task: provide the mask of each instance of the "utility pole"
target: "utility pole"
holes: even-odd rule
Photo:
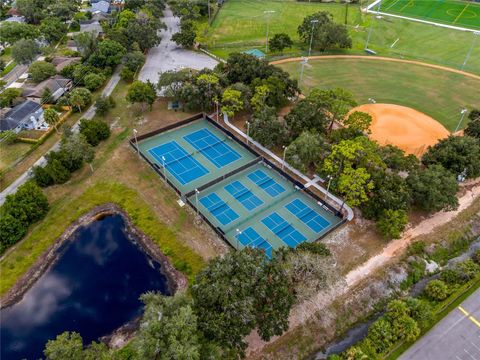
[[[276,12],[273,10],[267,10],[263,13],[266,14],[267,18],[266,37],[266,45],[265,52],[268,53],[268,49],[269,33],[269,26],[270,14],[272,14]]]
[[[461,67],[461,70],[464,70],[464,68],[466,65],[475,46],[477,38],[480,37],[480,32],[475,32],[474,31],[473,36],[472,44],[468,52],[464,62],[463,63]]]
[[[301,71],[300,75],[299,86],[301,87],[303,81],[304,69],[305,66],[308,62],[308,57],[303,57],[301,63]]]
[[[313,20],[311,20],[312,26],[310,42],[308,54],[309,58],[310,57],[312,48],[313,40],[313,36],[315,24],[319,22],[318,18]]]

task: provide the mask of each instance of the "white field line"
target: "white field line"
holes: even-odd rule
[[[393,44],[389,47],[392,48],[393,48],[400,39],[401,38],[397,38],[394,42],[395,43],[391,43]]]
[[[455,30],[470,32],[477,34],[478,32],[480,35],[480,29],[478,30],[461,27],[451,25],[443,24],[431,21],[414,18],[393,14],[383,12],[379,11],[370,10],[374,4],[377,4],[383,0],[377,0],[376,2],[371,4],[370,6],[366,8],[366,12],[369,13],[373,14],[386,16],[403,19],[422,23],[432,25],[439,27],[447,28]]]

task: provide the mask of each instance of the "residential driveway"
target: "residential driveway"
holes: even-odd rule
[[[407,350],[399,359],[404,360],[480,360],[480,289],[478,289],[459,306],[453,310],[434,327]]]
[[[171,10],[167,7],[164,12],[164,16],[163,20],[167,26],[167,30],[162,30],[160,34],[162,41],[157,47],[150,49],[146,62],[139,74],[139,79],[143,81],[149,80],[155,84],[158,82],[159,72],[164,72],[170,70],[179,70],[183,68],[191,68],[199,70],[205,68],[214,68],[217,63],[214,59],[204,54],[180,48],[176,43],[172,42],[171,38],[173,34],[179,31],[179,26],[180,18],[174,17]]]

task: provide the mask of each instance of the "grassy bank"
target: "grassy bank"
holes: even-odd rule
[[[450,131],[454,130],[460,118],[460,110],[465,107],[470,109],[478,105],[478,97],[476,89],[480,88],[480,81],[459,74],[412,64],[362,59],[325,59],[310,61],[304,68],[304,76],[301,84],[302,90],[308,93],[311,88],[329,88],[340,87],[351,90],[359,104],[368,103],[368,98],[373,98],[379,103],[388,103],[402,105],[413,108],[426,114],[440,122]],[[301,62],[292,62],[279,65],[278,66],[287,71],[295,78],[300,78]],[[463,122],[463,127],[467,124]]]

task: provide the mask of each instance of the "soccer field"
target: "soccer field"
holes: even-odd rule
[[[480,3],[476,3],[467,1],[455,0],[382,0],[379,4],[374,6],[370,10],[410,17],[449,25],[474,29],[480,29]]]

